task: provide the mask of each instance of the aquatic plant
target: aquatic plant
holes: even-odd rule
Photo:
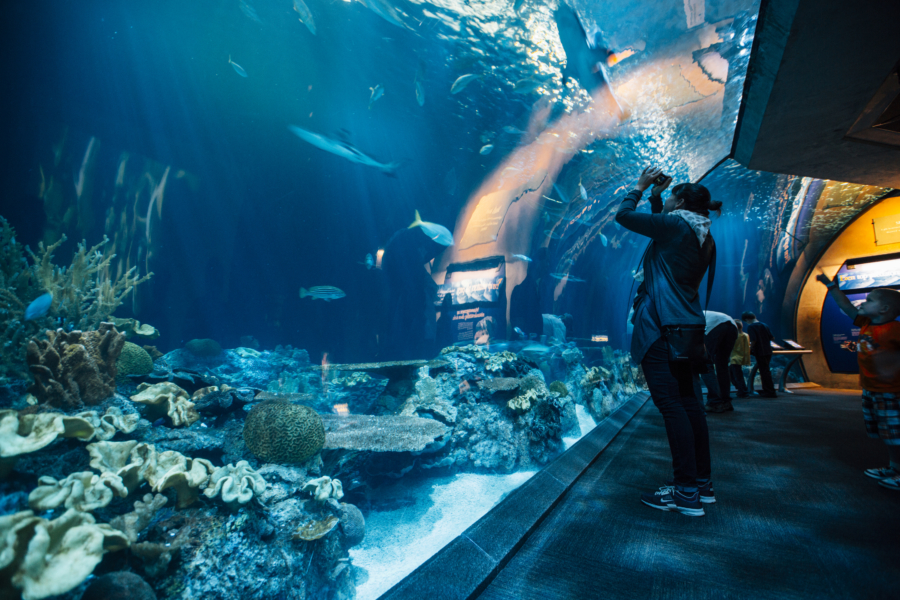
[[[39,243],[36,253],[16,241],[14,230],[4,218],[0,216],[0,330],[4,335],[5,342],[0,348],[0,374],[4,377],[26,378],[25,349],[29,337],[55,323],[59,323],[65,331],[76,329],[85,331],[98,328],[121,304],[134,287],[148,280],[152,273],[139,278],[135,267],[115,277],[110,275],[110,264],[116,254],[105,255],[102,249],[108,242],[106,236],[100,244],[89,247],[85,242],[80,243],[69,266],[57,266],[52,262],[53,254],[66,240],[65,235],[49,246]],[[30,302],[48,292],[53,296],[47,315],[25,322],[25,312]]]
[[[325,442],[325,433],[322,420],[316,412],[307,407],[270,399],[255,406],[247,416],[243,430],[243,438],[249,450],[258,458],[267,462],[290,463],[303,463],[321,450]]]

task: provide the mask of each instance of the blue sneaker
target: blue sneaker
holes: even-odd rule
[[[716,501],[714,490],[710,481],[703,484],[698,484],[699,498],[701,503],[708,504],[715,503]],[[674,489],[674,481],[671,480],[666,482],[666,487],[670,487]]]
[[[675,508],[675,501],[673,496],[674,488],[669,486],[663,486],[656,492],[652,493],[641,493],[641,500],[645,505],[665,511],[669,511]]]
[[[644,493],[641,496],[641,501],[645,504],[651,507],[666,511],[676,511],[689,516],[705,516],[699,497],[699,491],[689,495],[681,492],[670,486],[663,486],[656,492],[652,494]]]

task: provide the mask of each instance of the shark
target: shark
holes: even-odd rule
[[[574,78],[591,96],[600,87],[608,84],[608,80],[605,72],[607,59],[612,53],[606,48],[593,43],[596,38],[596,31],[589,37],[583,26],[581,21],[576,12],[564,2],[560,2],[559,6],[554,16],[558,31],[560,41],[566,55],[566,65],[563,71],[564,84],[570,78]]]
[[[402,166],[401,162],[382,163],[368,156],[347,142],[334,140],[319,134],[301,128],[294,125],[288,125],[289,130],[303,140],[314,146],[353,162],[378,169],[390,176],[395,176],[396,170]]]

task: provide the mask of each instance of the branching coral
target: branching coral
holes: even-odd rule
[[[102,249],[109,242],[106,238],[99,244],[89,247],[84,242],[79,245],[70,265],[66,267],[54,265],[52,261],[54,253],[66,239],[64,235],[56,243],[45,246],[41,242],[36,253],[18,243],[15,238],[15,230],[0,216],[0,329],[4,334],[5,343],[0,348],[0,369],[3,375],[21,378],[25,376],[25,349],[28,338],[58,321],[66,332],[73,329],[86,330],[95,329],[111,315],[135,286],[148,280],[152,273],[139,277],[134,268],[114,278],[110,276],[110,263],[116,255],[103,253]],[[29,322],[24,321],[25,310],[30,302],[49,291],[53,298],[50,308],[45,316]]]

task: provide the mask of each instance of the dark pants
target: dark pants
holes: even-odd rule
[[[760,394],[763,396],[776,396],[776,393],[770,367],[772,355],[768,354],[769,355],[755,355],[762,384],[762,391]],[[750,385],[754,385],[752,381]]]
[[[641,364],[653,402],[663,416],[673,462],[675,486],[695,487],[698,479],[710,479],[711,464],[706,414],[694,390],[694,384],[697,378],[688,365],[670,367],[666,342],[660,338],[650,347]]]
[[[708,374],[701,376],[708,389],[707,404],[712,405],[730,402],[730,386],[729,363],[731,354],[738,336],[738,331],[736,326],[730,323],[721,323],[712,329],[705,338],[707,352],[713,364]]]
[[[731,381],[737,392],[738,397],[748,397],[748,391],[744,377],[742,365],[732,364],[729,367],[729,372],[731,377]]]

